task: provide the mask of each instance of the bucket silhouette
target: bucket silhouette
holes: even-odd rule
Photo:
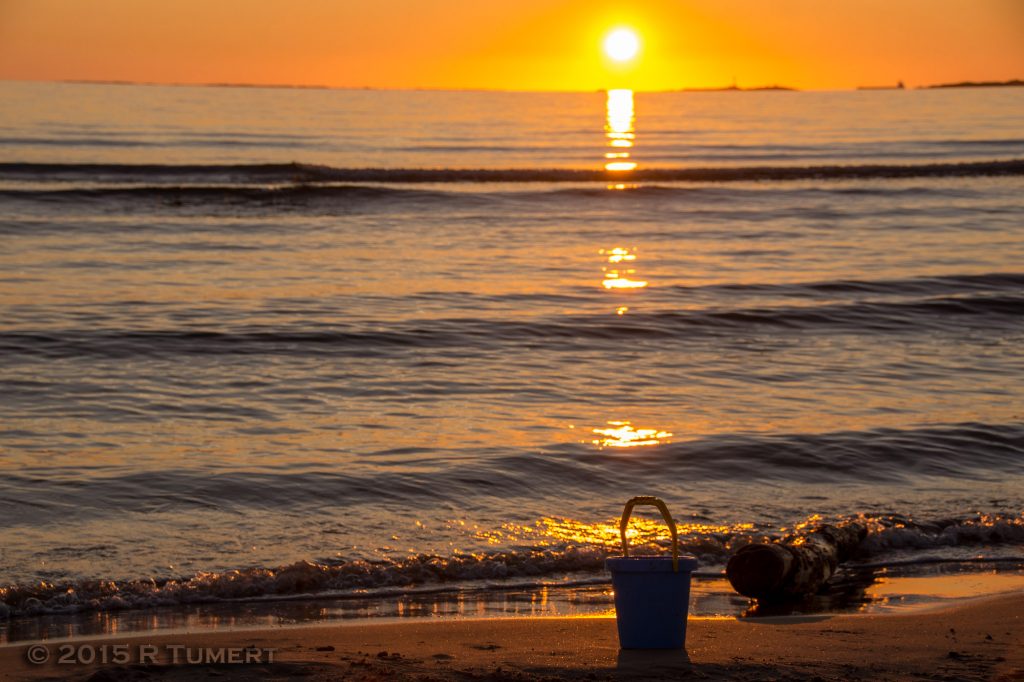
[[[615,598],[616,616],[620,647],[626,649],[682,649],[685,644],[691,573],[697,568],[698,562],[693,556],[679,556],[676,526],[663,501],[656,497],[643,496],[632,498],[626,503],[620,523],[620,533],[624,556],[606,559],[606,568],[611,572]],[[669,528],[672,539],[672,556],[630,556],[626,531],[633,508],[639,505],[651,505],[659,509]]]

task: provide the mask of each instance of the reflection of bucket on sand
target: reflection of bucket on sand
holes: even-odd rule
[[[691,574],[699,564],[693,556],[678,556],[678,540],[675,525],[664,503],[656,497],[642,496],[627,501],[620,523],[620,532],[623,548],[623,557],[606,559],[606,566],[612,575],[620,646],[626,649],[655,649],[682,648],[685,644],[686,628]],[[629,556],[626,528],[633,508],[638,505],[652,505],[660,510],[670,530],[672,538],[672,557],[644,556]]]

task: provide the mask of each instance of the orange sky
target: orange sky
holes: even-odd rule
[[[230,82],[396,88],[467,88],[577,90],[623,87],[645,90],[729,85],[735,76],[741,86],[781,84],[812,90],[890,84],[901,78],[910,86],[950,81],[1024,78],[1024,0],[771,0],[521,0],[514,2],[455,0],[0,0],[0,79],[81,79],[187,83]],[[641,56],[626,67],[615,67],[604,58],[599,47],[604,33],[619,24],[635,27],[643,42]]]

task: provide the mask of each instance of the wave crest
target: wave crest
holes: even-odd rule
[[[643,168],[627,173],[578,168],[485,168],[471,169],[449,168],[343,168],[299,163],[218,165],[26,163],[0,163],[0,179],[45,181],[137,182],[154,181],[180,182],[186,180],[205,182],[264,183],[366,182],[381,183],[493,183],[614,181],[720,182],[825,179],[846,179],[1016,175],[1024,175],[1024,159],[1009,159],[958,163],[822,165],[816,166],[762,166],[675,168]]]
[[[0,588],[0,617],[145,608],[214,602],[276,599],[365,597],[414,588],[457,589],[519,579],[536,586],[570,574],[601,572],[605,557],[617,551],[601,541],[584,545],[567,545],[444,557],[426,553],[401,560],[316,562],[302,561],[275,568],[254,567],[220,572],[203,572],[181,579],[96,580],[18,585]],[[901,549],[927,550],[944,547],[979,547],[995,545],[1024,545],[1024,517],[993,514],[933,521],[917,521],[898,515],[873,517],[859,516],[838,520],[839,524],[852,521],[865,523],[869,530],[854,559],[867,568],[865,561]],[[787,537],[786,528],[775,531],[696,532],[684,535],[680,550],[697,555],[706,569],[704,575],[719,575],[722,564],[732,552],[745,544]],[[666,540],[650,538],[647,547],[665,549]],[[798,533],[810,528],[810,523],[798,524]],[[584,582],[605,579],[597,574]],[[885,561],[872,566],[886,566]]]

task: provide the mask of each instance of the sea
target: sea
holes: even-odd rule
[[[604,558],[622,553],[618,523],[625,501],[638,494],[662,497],[678,525],[680,551],[698,558],[692,614],[757,616],[758,608],[731,591],[722,572],[738,546],[805,533],[820,523],[863,523],[869,533],[828,594],[794,609],[874,611],[978,592],[985,581],[1024,582],[1024,88],[800,92],[464,92],[3,82],[0,94],[0,642],[139,630],[383,618],[606,614],[614,609]],[[628,534],[634,552],[668,553],[672,541],[658,514],[638,511]],[[915,597],[912,582],[929,576],[946,587]]]

